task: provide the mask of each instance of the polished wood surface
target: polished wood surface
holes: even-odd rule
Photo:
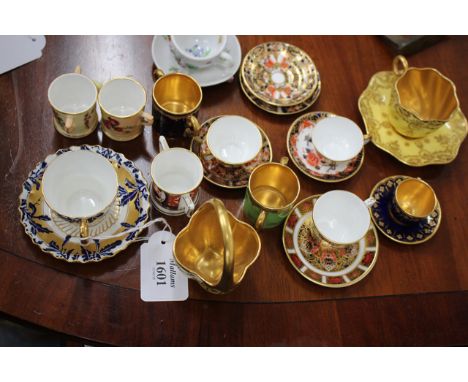
[[[468,256],[466,248],[467,226],[467,182],[464,176],[468,158],[464,143],[456,160],[448,165],[413,168],[403,164],[371,144],[366,146],[366,160],[360,172],[351,179],[339,184],[324,184],[308,178],[294,168],[301,181],[301,198],[338,188],[351,191],[365,199],[379,179],[396,174],[420,176],[433,186],[442,205],[443,219],[438,233],[428,242],[413,246],[399,245],[380,235],[379,258],[373,271],[358,284],[339,290],[320,287],[302,278],[291,266],[283,252],[281,240],[281,227],[261,232],[262,253],[238,289],[226,296],[209,295],[194,282],[190,282],[190,298],[187,302],[147,303],[140,300],[139,281],[139,244],[134,244],[114,258],[95,264],[68,264],[43,253],[30,241],[19,222],[18,199],[22,183],[35,164],[59,148],[83,143],[103,145],[123,153],[136,163],[148,180],[150,163],[157,150],[157,136],[149,129],[134,141],[123,143],[111,141],[98,131],[83,139],[73,140],[60,136],[52,127],[52,113],[47,101],[47,87],[54,78],[81,65],[83,73],[99,81],[122,75],[131,75],[144,84],[150,95],[152,83],[151,36],[59,37],[47,37],[47,44],[41,59],[0,76],[0,124],[2,135],[0,158],[0,204],[3,210],[0,228],[0,312],[70,335],[105,344],[130,345],[455,345],[468,344]],[[319,100],[308,111],[323,110],[346,116],[363,125],[356,101],[375,71],[390,70],[393,54],[380,38],[371,36],[350,37],[280,36],[239,36],[243,54],[262,41],[279,40],[289,42],[302,48],[313,58],[321,75],[323,88]],[[204,95],[199,116],[200,121],[222,114],[239,114],[251,119],[266,131],[273,145],[274,161],[286,155],[286,133],[295,116],[275,116],[258,109],[243,96],[236,74],[235,81],[203,89]],[[468,37],[449,37],[434,46],[408,57],[411,66],[434,66],[456,83],[462,110],[468,111],[468,73],[465,69],[468,58]],[[244,191],[219,189],[205,181],[202,185],[201,202],[213,196],[221,198],[232,213],[242,219],[241,204]],[[187,218],[169,218],[175,232],[187,223]],[[147,111],[151,111],[151,100],[148,96]]]

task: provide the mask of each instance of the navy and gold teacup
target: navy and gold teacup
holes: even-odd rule
[[[157,79],[153,87],[153,113],[154,119],[153,128],[161,135],[171,138],[181,138],[188,132],[192,135],[196,135],[200,129],[200,124],[197,118],[198,113],[203,96],[201,87],[193,77],[182,73],[172,73],[164,74],[160,69],[156,69],[153,76]]]
[[[428,218],[433,213],[437,206],[438,202],[435,192],[429,184],[419,178],[408,177],[408,178],[402,180],[395,189],[394,195],[390,207],[390,212],[393,219],[399,223],[404,224],[409,224],[418,223]]]

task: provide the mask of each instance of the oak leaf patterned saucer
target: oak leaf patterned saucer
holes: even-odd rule
[[[378,255],[379,243],[376,230],[373,223],[367,233],[359,242],[344,246],[338,246],[321,240],[314,228],[312,214],[315,202],[321,195],[314,195],[304,199],[295,205],[286,219],[283,230],[282,238],[284,250],[288,259],[294,268],[305,278],[312,282],[322,286],[333,288],[347,287],[358,282],[368,275],[376,263]]]
[[[272,147],[268,137],[261,128],[257,126],[262,136],[262,147],[255,158],[241,166],[232,167],[226,166],[219,162],[210,152],[205,138],[209,128],[214,121],[222,116],[217,116],[204,122],[198,135],[192,139],[190,148],[200,159],[202,163],[204,171],[204,178],[212,184],[225,188],[235,189],[247,187],[250,174],[257,165],[267,162],[271,162],[273,156]]]
[[[84,263],[97,262],[112,257],[129,246],[141,232],[141,230],[129,233],[116,238],[108,239],[92,239],[89,244],[83,245],[77,236],[79,229],[72,223],[67,223],[52,213],[44,200],[41,189],[42,176],[49,163],[57,156],[69,151],[88,150],[103,156],[113,163],[117,172],[119,185],[118,189],[117,200],[107,213],[90,223],[90,235],[109,236],[136,227],[144,225],[148,217],[149,203],[149,195],[146,181],[141,172],[137,169],[132,161],[128,160],[125,156],[110,149],[99,146],[81,145],[59,150],[54,154],[48,156],[33,169],[24,183],[19,198],[19,209],[22,223],[26,233],[31,239],[43,252],[48,253],[58,259],[70,262]]]
[[[305,101],[311,97],[317,85],[317,70],[314,63],[307,53],[295,46],[284,42],[266,42],[258,45],[251,49],[245,56],[241,66],[240,72],[246,88],[250,92],[257,98],[271,105],[278,106],[291,106],[299,104]]]
[[[442,218],[442,212],[439,202],[433,213],[425,220],[419,223],[401,224],[392,219],[391,214],[389,210],[394,194],[396,188],[400,182],[409,177],[400,175],[396,175],[384,179],[377,183],[371,192],[371,195],[377,202],[371,206],[371,217],[378,229],[386,236],[390,239],[399,243],[406,244],[417,244],[425,242],[434,236],[440,226]]]
[[[339,182],[350,178],[356,174],[360,169],[364,161],[364,149],[354,158],[350,160],[341,162],[335,162],[323,157],[315,148],[312,142],[312,130],[319,121],[326,118],[331,118],[336,115],[326,112],[312,112],[303,115],[293,122],[287,134],[287,148],[290,158],[300,171],[309,177],[324,182]]]
[[[377,72],[371,79],[368,86],[359,98],[358,105],[368,133],[376,146],[392,155],[401,162],[415,167],[433,164],[444,164],[452,162],[457,156],[460,146],[468,132],[468,121],[459,108],[450,120],[437,130],[422,138],[410,138],[400,135],[394,128],[389,120],[391,91],[397,77],[392,71]]]
[[[269,104],[258,98],[252,93],[248,90],[241,75],[239,77],[240,85],[242,90],[247,98],[256,106],[263,110],[273,114],[280,115],[290,115],[299,113],[304,111],[313,105],[317,100],[320,94],[321,90],[321,82],[319,74],[317,74],[317,85],[311,97],[301,103],[291,106],[277,106]]]

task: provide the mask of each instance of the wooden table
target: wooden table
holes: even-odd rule
[[[366,147],[366,161],[357,176],[340,184],[321,183],[308,178],[295,169],[301,181],[301,198],[337,188],[350,190],[364,199],[378,180],[394,174],[420,176],[430,182],[438,194],[444,213],[442,225],[433,239],[421,245],[407,246],[395,243],[380,235],[380,254],[375,268],[365,279],[351,287],[337,290],[320,287],[305,280],[293,269],[282,250],[281,227],[260,233],[264,249],[239,288],[227,296],[208,295],[195,282],[190,282],[190,298],[187,302],[147,303],[140,300],[139,281],[139,244],[134,244],[114,258],[95,264],[77,265],[59,261],[40,251],[25,234],[19,222],[18,197],[22,183],[34,165],[59,148],[77,144],[101,144],[123,153],[137,164],[149,180],[149,164],[157,151],[156,136],[148,128],[142,137],[127,143],[112,142],[97,132],[83,139],[73,140],[60,136],[52,127],[52,113],[47,101],[47,87],[56,76],[72,71],[78,63],[86,75],[101,81],[120,75],[132,75],[151,89],[152,83],[151,37],[49,37],[42,59],[0,76],[0,125],[2,133],[0,166],[2,218],[0,224],[0,312],[85,340],[116,345],[468,345],[468,315],[467,190],[466,171],[468,159],[465,143],[455,161],[449,165],[414,168],[406,166],[371,144]],[[260,42],[272,40],[286,41],[303,48],[314,60],[321,74],[323,87],[319,100],[310,110],[327,110],[350,118],[363,125],[357,106],[357,99],[375,72],[390,69],[393,55],[378,37],[339,37],[241,36],[242,54]],[[204,89],[204,98],[200,113],[201,120],[222,114],[240,114],[255,121],[267,132],[272,142],[275,161],[286,154],[286,133],[295,116],[274,116],[256,108],[242,94],[236,76],[235,81]],[[450,37],[432,47],[410,57],[410,65],[437,67],[457,84],[461,108],[468,112],[468,37]],[[243,192],[219,189],[205,181],[202,185],[201,202],[213,196],[224,200],[229,210],[239,216]],[[186,218],[173,218],[169,221],[177,231],[186,224]],[[151,100],[147,99],[147,110],[151,110]]]

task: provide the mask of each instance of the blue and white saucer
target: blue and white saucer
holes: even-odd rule
[[[97,262],[115,255],[129,246],[141,232],[141,230],[133,232],[111,239],[92,239],[89,243],[84,245],[79,238],[79,229],[75,223],[70,223],[51,212],[44,199],[41,189],[42,176],[48,164],[56,157],[68,151],[87,150],[94,152],[103,156],[113,163],[117,171],[119,184],[117,199],[113,206],[102,216],[90,223],[90,236],[110,236],[134,227],[143,226],[148,218],[148,212],[150,205],[147,183],[141,172],[137,169],[132,161],[128,160],[125,156],[110,149],[99,146],[81,145],[59,150],[54,154],[48,156],[33,169],[24,183],[19,199],[19,209],[21,216],[21,221],[26,233],[31,239],[42,251],[62,260],[81,263]]]
[[[390,239],[399,243],[406,244],[417,244],[425,242],[434,236],[440,225],[442,218],[442,211],[439,203],[434,211],[428,218],[421,222],[408,224],[404,225],[397,222],[392,218],[389,209],[391,205],[395,190],[399,183],[409,177],[401,175],[396,175],[384,179],[377,183],[369,195],[377,201],[370,207],[372,219],[379,230]]]

